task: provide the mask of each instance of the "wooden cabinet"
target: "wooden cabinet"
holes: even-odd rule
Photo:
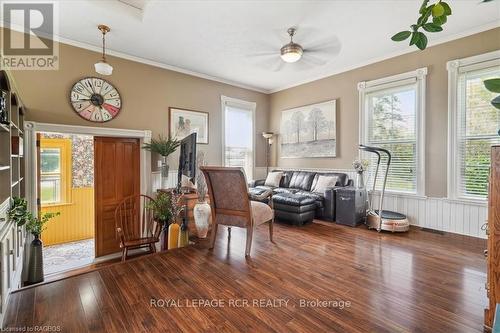
[[[488,236],[487,267],[487,281],[486,286],[489,303],[489,307],[485,311],[485,326],[489,329],[492,327],[495,315],[496,304],[500,303],[500,145],[496,145],[491,148],[491,163],[489,189],[488,216],[488,226],[487,230]]]

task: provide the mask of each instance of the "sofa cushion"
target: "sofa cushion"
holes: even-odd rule
[[[280,187],[278,188],[274,188],[273,191],[275,193],[295,193],[299,191],[298,189],[293,189]]]
[[[280,194],[275,194],[273,197],[273,203],[278,204],[282,204],[290,206],[302,206],[311,205],[315,204],[315,200],[313,197],[304,195],[289,193],[278,193]]]
[[[314,199],[317,208],[323,208],[324,206],[325,197],[320,193],[316,193],[304,191],[300,191],[296,192],[296,195],[300,195],[309,197],[313,199]]]
[[[314,185],[312,186],[311,191],[312,192],[320,193],[324,193],[328,188],[335,187],[337,182],[338,177],[337,176],[329,175],[318,175],[315,179]]]
[[[316,173],[304,171],[294,171],[293,173],[288,187],[290,188],[294,188],[307,191],[310,191],[311,187],[312,184],[315,177]]]
[[[315,187],[317,182],[318,182],[319,176],[336,176],[337,178],[336,186],[347,186],[349,179],[347,174],[343,173],[340,173],[331,172],[327,173],[316,173],[311,188],[313,188]]]
[[[284,188],[288,188],[290,183],[291,178],[294,172],[295,171],[280,171],[283,172],[283,176],[280,183],[280,187]]]
[[[281,180],[283,176],[283,172],[275,171],[277,172],[270,172],[267,176],[265,182],[265,186],[279,187]]]

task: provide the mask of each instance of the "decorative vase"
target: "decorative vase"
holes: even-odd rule
[[[42,254],[43,244],[40,239],[38,234],[34,234],[34,239],[30,245],[30,253],[28,271],[28,283],[31,284],[42,282],[44,280],[43,263],[43,252]]]
[[[358,172],[356,175],[356,182],[355,184],[356,188],[361,189],[363,189],[365,186],[364,181],[364,177],[363,172]]]
[[[160,234],[160,247],[161,251],[164,251],[168,249],[168,230],[169,224],[167,223],[163,223],[162,226],[162,230]]]
[[[178,242],[178,247],[184,247],[188,245],[189,243],[189,234],[187,224],[185,219],[184,218],[180,227]]]
[[[161,188],[165,189],[168,188],[168,182],[169,170],[169,166],[167,163],[167,158],[166,156],[162,156],[161,163]]]
[[[197,238],[206,238],[208,233],[209,225],[209,219],[211,214],[211,210],[210,206],[207,202],[203,201],[204,202],[199,202],[195,204],[193,211],[194,219],[197,232]]]

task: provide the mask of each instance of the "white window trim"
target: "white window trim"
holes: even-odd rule
[[[359,99],[359,144],[366,143],[368,130],[366,103],[366,94],[374,91],[396,87],[414,83],[416,84],[416,139],[418,153],[417,154],[417,168],[416,193],[412,193],[396,191],[386,190],[387,193],[402,193],[409,196],[417,196],[421,197],[425,196],[425,119],[426,97],[426,85],[427,67],[423,67],[415,70],[370,81],[363,81],[358,83]]]
[[[255,177],[256,167],[256,106],[256,102],[251,102],[222,95],[221,96],[222,125],[222,136],[221,140],[222,144],[222,152],[221,165],[224,166],[226,157],[225,150],[225,107],[228,103],[236,106],[240,106],[241,108],[246,109],[252,112],[252,126],[253,140],[252,144],[253,158],[252,174],[252,178]],[[251,179],[248,179],[249,182]]]
[[[448,78],[448,157],[447,164],[448,168],[447,181],[447,189],[448,199],[455,200],[464,200],[468,202],[473,202],[484,203],[487,199],[472,198],[458,194],[457,182],[459,172],[456,161],[457,155],[457,119],[458,79],[461,71],[468,70],[476,70],[491,67],[496,64],[500,64],[500,51],[491,52],[461,59],[452,60],[447,62]]]

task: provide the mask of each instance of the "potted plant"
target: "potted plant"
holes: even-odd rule
[[[152,210],[154,215],[155,220],[162,226],[162,240],[161,242],[162,250],[166,250],[166,242],[168,230],[169,225],[176,222],[177,218],[181,212],[185,208],[180,204],[181,196],[175,192],[167,192],[159,191],[154,201],[152,201],[149,203],[147,208]]]
[[[150,143],[145,143],[142,148],[158,154],[162,157],[161,160],[161,184],[162,188],[168,188],[168,181],[169,167],[167,163],[167,157],[176,151],[180,144],[178,140],[170,138],[165,138],[159,135],[157,139],[152,138]]]
[[[197,159],[197,167],[196,182],[198,201],[194,207],[193,212],[197,234],[197,238],[206,238],[208,232],[209,226],[209,219],[211,214],[211,210],[210,206],[206,201],[206,197],[208,190],[205,178],[199,167],[205,165],[204,152],[199,152]]]
[[[43,267],[43,256],[42,252],[43,244],[40,238],[41,233],[46,229],[46,224],[53,218],[61,214],[58,212],[50,212],[48,213],[43,213],[40,218],[36,217],[29,213],[29,217],[26,222],[26,230],[32,234],[34,238],[30,245],[30,257],[28,269],[28,283],[31,284],[35,283],[42,282],[44,278]]]
[[[10,208],[9,207],[8,215],[9,219],[14,222],[17,226],[21,227],[22,226],[27,222],[31,215],[27,208],[27,202],[24,198],[14,197],[13,202]]]
[[[30,257],[28,269],[28,282],[31,284],[43,281],[44,276],[43,271],[43,257],[42,250],[43,244],[40,238],[41,233],[46,229],[46,224],[53,218],[61,214],[59,212],[53,213],[43,213],[40,218],[34,216],[27,208],[27,202],[24,198],[14,197],[13,203],[8,212],[9,219],[15,223],[19,227],[25,226],[27,231],[31,233],[34,237],[34,238],[30,245]]]

